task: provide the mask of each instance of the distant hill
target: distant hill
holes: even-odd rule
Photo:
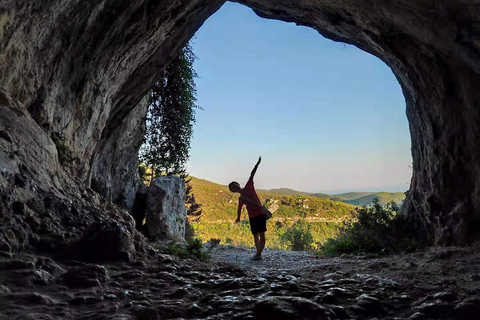
[[[279,189],[274,189],[264,190],[267,192],[271,194],[284,195],[299,195],[317,197],[330,198],[331,196],[327,194],[323,193],[309,193],[295,190],[287,188],[277,188]]]
[[[345,193],[333,195],[330,197],[334,197],[332,198],[342,201],[351,200],[355,200],[365,196],[371,195],[373,193],[369,192],[348,192],[350,193]]]
[[[381,204],[384,204],[389,203],[392,201],[399,205],[403,203],[405,197],[404,193],[400,192],[394,193],[381,192],[377,192],[377,193],[368,194],[368,195],[360,197],[360,198],[349,200],[344,201],[344,202],[360,206],[368,206],[372,204],[374,199],[378,198]]]
[[[382,205],[384,205],[392,201],[394,201],[397,205],[401,205],[405,198],[404,192],[387,193],[389,192],[353,192],[337,194],[331,195],[323,193],[309,193],[286,188],[280,188],[276,189],[264,190],[268,193],[287,196],[291,195],[300,196],[298,195],[306,196],[323,198],[327,198],[333,200],[351,204],[359,206],[368,206],[372,204],[374,199],[377,197]]]

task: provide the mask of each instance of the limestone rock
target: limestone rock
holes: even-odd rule
[[[102,143],[99,151],[93,161],[90,174],[90,184],[91,188],[99,193],[108,200],[131,212],[135,199],[137,190],[142,183],[141,183],[137,168],[138,164],[137,155],[145,130],[145,118],[148,106],[147,99],[145,98],[123,119],[119,119],[120,123],[108,139]]]
[[[159,177],[153,180],[148,190],[147,194],[146,219],[147,233],[150,238],[171,238],[180,240],[184,240],[185,234],[185,227],[187,211],[185,205],[185,185],[182,178],[171,176]]]
[[[57,255],[68,255],[75,254],[87,260],[104,259],[126,259],[136,253],[133,244],[135,236],[134,221],[131,216],[116,207],[77,180],[74,176],[59,164],[57,148],[46,132],[39,127],[22,104],[0,89],[0,128],[5,128],[11,142],[0,138],[0,167],[4,169],[0,175],[0,250],[16,252],[32,249]],[[22,179],[22,184],[16,183],[19,175]]]

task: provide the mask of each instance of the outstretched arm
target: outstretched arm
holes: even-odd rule
[[[259,157],[258,161],[252,171],[250,176],[249,180],[253,180],[254,176],[261,161],[261,157]]]

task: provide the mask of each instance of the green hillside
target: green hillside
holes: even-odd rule
[[[350,204],[335,201],[325,198],[311,196],[295,195],[280,195],[264,190],[257,190],[258,195],[263,202],[271,211],[275,213],[275,218],[289,218],[304,217],[313,220],[323,221],[342,220],[346,218],[356,207]],[[202,221],[230,221],[235,220],[238,202],[238,194],[234,194],[229,191],[227,186],[218,184],[202,179],[192,177],[190,184],[192,185],[192,191],[198,203],[202,205]]]
[[[256,190],[262,202],[274,213],[273,218],[268,221],[268,239],[267,248],[289,249],[292,245],[287,238],[289,231],[306,222],[313,241],[311,248],[316,248],[327,239],[336,235],[341,222],[351,217],[350,213],[358,208],[358,205],[369,205],[377,195],[383,204],[392,200],[403,202],[403,193],[385,193],[354,192],[335,195],[316,193],[308,193],[285,188],[270,190]],[[192,191],[198,203],[202,205],[202,221],[192,224],[195,234],[205,242],[212,238],[219,239],[222,244],[230,244],[249,247],[253,245],[245,208],[242,215],[242,220],[240,224],[234,224],[236,216],[239,195],[229,191],[227,186],[214,183],[207,180],[192,177],[191,181]]]

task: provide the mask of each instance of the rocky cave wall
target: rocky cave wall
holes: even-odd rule
[[[157,72],[163,68],[209,16],[223,4],[223,0],[208,1],[198,0],[129,1],[125,0],[82,1],[78,0],[28,1],[2,0],[0,4],[0,84],[7,97],[1,107],[15,105],[25,109],[32,120],[21,124],[31,126],[27,130],[45,133],[41,141],[21,141],[21,129],[5,124],[0,129],[13,137],[0,149],[1,166],[14,172],[13,176],[1,175],[3,218],[6,222],[11,221],[13,214],[12,206],[19,194],[30,194],[30,199],[39,198],[37,189],[28,184],[16,183],[15,174],[33,178],[30,158],[36,158],[40,151],[53,146],[48,136],[55,132],[63,135],[77,158],[65,167],[57,166],[52,172],[51,161],[37,161],[35,170],[47,173],[54,183],[36,179],[53,190],[71,189],[70,196],[74,198],[78,182],[94,188],[109,200],[128,208],[133,200],[130,195],[135,188],[135,155],[141,135],[140,122],[146,107],[138,104],[155,79]],[[471,1],[363,0],[334,1],[330,0],[245,0],[240,2],[252,8],[261,17],[292,22],[313,28],[327,38],[352,44],[378,57],[391,67],[404,91],[411,134],[414,169],[410,191],[406,200],[405,211],[432,232],[438,244],[464,244],[480,238],[480,150],[477,145],[480,92],[478,88],[480,80],[480,6]],[[15,155],[11,143],[11,139],[15,144],[32,143],[21,155]],[[56,210],[57,217],[69,215]]]

